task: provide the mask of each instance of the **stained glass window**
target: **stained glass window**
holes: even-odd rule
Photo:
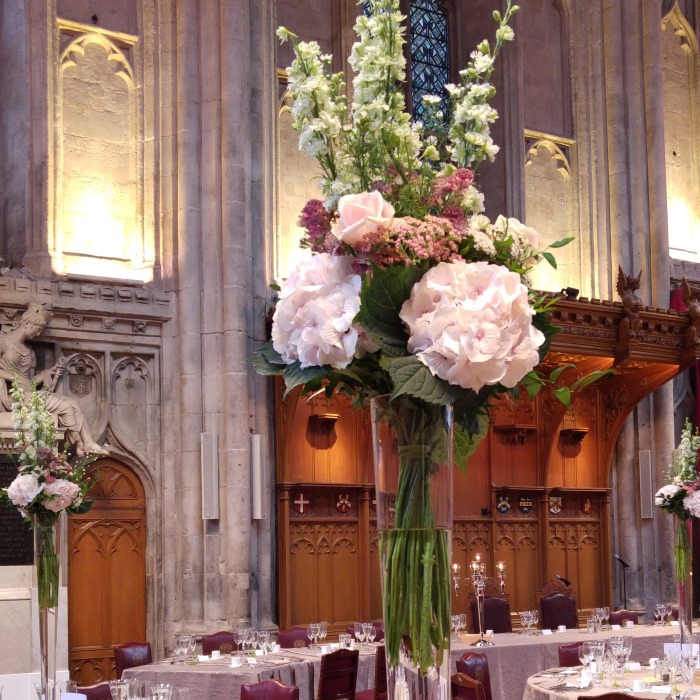
[[[409,9],[409,17],[410,25],[407,37],[410,45],[411,65],[411,74],[408,79],[412,97],[414,119],[424,121],[425,109],[422,101],[423,95],[437,95],[441,101],[440,108],[445,116],[449,112],[449,98],[443,86],[449,81],[448,40],[449,35],[447,16],[441,8],[443,0],[410,0]],[[371,7],[369,2],[363,2],[363,11],[366,16],[371,16]]]
[[[448,24],[446,14],[441,10],[442,0],[411,0],[410,5],[411,86],[413,102],[413,117],[417,120],[423,120],[425,108],[422,102],[423,95],[435,95],[441,99],[441,109],[446,116],[449,108],[449,99],[444,87],[449,80],[448,45]]]

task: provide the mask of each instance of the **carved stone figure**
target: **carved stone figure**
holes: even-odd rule
[[[642,271],[635,277],[625,275],[620,265],[618,269],[617,291],[621,299],[625,316],[629,320],[630,330],[635,331],[641,330],[641,320],[639,313],[643,307],[643,303],[636,293],[640,286]]]
[[[79,406],[69,398],[53,392],[58,380],[65,370],[65,362],[62,357],[54,366],[35,375],[36,357],[34,350],[27,343],[37,337],[48,324],[52,314],[40,304],[31,303],[23,314],[17,327],[0,335],[0,406],[10,412],[13,400],[9,392],[14,379],[24,389],[27,399],[31,390],[32,381],[35,381],[46,401],[47,410],[57,415],[59,426],[65,430],[67,439],[75,445],[78,456],[89,454],[104,454],[108,452],[93,440],[83,413]]]
[[[686,308],[689,318],[690,324],[685,336],[685,347],[693,347],[700,344],[700,289],[691,287],[685,279],[682,280],[682,292],[683,302]]]

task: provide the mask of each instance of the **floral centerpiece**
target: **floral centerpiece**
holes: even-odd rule
[[[0,500],[16,506],[26,521],[31,523],[34,530],[34,551],[37,579],[37,591],[40,621],[41,663],[41,681],[44,692],[50,686],[48,657],[49,649],[55,649],[55,637],[51,646],[48,639],[48,612],[58,606],[60,564],[57,550],[58,544],[55,526],[61,512],[77,514],[88,512],[92,503],[85,498],[90,485],[86,475],[86,468],[96,457],[89,457],[72,466],[65,453],[58,448],[54,418],[47,410],[44,394],[33,384],[30,399],[25,403],[24,389],[15,380],[10,391],[13,400],[12,417],[17,434],[14,446],[19,459],[18,474],[8,487],[0,490]],[[43,695],[50,698],[50,690]]]
[[[690,421],[686,419],[680,442],[673,454],[668,476],[670,483],[660,488],[655,495],[655,504],[678,519],[679,523],[675,548],[676,579],[681,582],[687,577],[692,563],[690,543],[685,522],[700,517],[700,475],[697,471],[700,446],[700,437],[697,428],[694,433]]]
[[[457,84],[446,86],[451,102],[449,121],[440,113],[438,97],[425,97],[425,122],[414,122],[405,111],[403,84],[405,79],[404,34],[398,0],[369,0],[370,14],[357,17],[356,36],[349,63],[355,72],[349,104],[342,73],[330,74],[331,56],[322,55],[316,42],[303,42],[284,27],[277,31],[281,39],[293,43],[295,59],[288,69],[289,91],[294,99],[292,112],[301,150],[318,159],[322,197],[306,203],[299,220],[306,233],[301,245],[312,253],[279,285],[270,341],[258,350],[253,361],[259,373],[284,376],[287,391],[300,386],[304,392],[346,392],[359,406],[384,396],[389,406],[412,408],[412,418],[394,418],[398,433],[400,473],[393,506],[393,525],[401,531],[397,536],[379,532],[384,562],[384,603],[387,652],[390,668],[407,656],[422,676],[429,676],[449,651],[449,542],[445,533],[432,534],[436,521],[429,479],[443,462],[452,467],[452,439],[447,448],[437,447],[439,437],[454,430],[454,461],[463,466],[488,428],[487,401],[508,391],[517,396],[523,385],[533,397],[545,381],[534,369],[546,353],[555,329],[545,317],[551,300],[530,290],[528,272],[543,259],[557,266],[535,230],[502,215],[492,222],[484,214],[484,198],[474,178],[478,166],[499,152],[488,131],[498,114],[487,102],[496,92],[489,80],[503,43],[514,39],[509,21],[519,7],[508,2],[504,12],[492,13],[497,26],[494,46],[484,39],[473,53]],[[452,407],[448,426],[434,418],[434,408]],[[548,247],[557,249],[572,239],[563,239]],[[568,389],[562,388],[558,398],[568,400]]]

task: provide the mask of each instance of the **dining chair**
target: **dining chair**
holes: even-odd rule
[[[452,696],[453,700],[485,700],[484,688],[481,682],[474,679],[463,673],[458,673],[451,675],[451,682]]]
[[[355,697],[356,700],[383,700],[387,698],[387,677],[386,654],[385,645],[381,644],[377,646],[375,657],[374,687],[360,692],[356,692]]]
[[[114,647],[114,654],[117,679],[121,679],[122,673],[125,669],[150,664],[152,661],[152,655],[150,643],[146,642],[129,642],[122,645],[118,645]]]
[[[484,696],[484,700],[492,700],[492,691],[491,687],[488,660],[485,654],[476,652],[466,652],[457,660],[456,664],[457,672],[462,673],[481,683],[483,687]]]
[[[202,636],[202,653],[209,656],[213,651],[217,650],[224,654],[231,653],[233,650],[238,648],[233,632],[221,631],[208,635]]]
[[[558,649],[559,661],[559,667],[568,667],[577,666],[581,664],[579,657],[579,650],[583,643],[583,641],[571,643],[570,644],[560,645]]]
[[[108,682],[102,682],[91,686],[78,687],[77,692],[86,696],[87,700],[112,700],[112,697],[109,684]]]
[[[483,622],[484,626],[483,631],[490,630],[496,633],[512,632],[512,626],[509,602],[506,598],[498,596],[490,596],[483,599]],[[478,606],[477,601],[474,597],[470,602],[469,632],[474,633],[479,633],[478,614]]]
[[[597,700],[628,700],[636,696],[630,694],[618,692],[611,692],[595,696]],[[577,700],[588,700],[589,696],[583,695],[579,695]]]
[[[573,629],[578,628],[578,619],[575,594],[572,589],[557,581],[548,583],[537,595],[540,607],[540,619],[542,628],[555,630],[561,625]]]
[[[275,680],[267,679],[257,683],[240,685],[240,700],[298,700],[299,696],[299,688],[296,686],[287,686]]]
[[[609,619],[609,624],[624,625],[628,621],[632,621],[635,625],[638,624],[638,612],[623,609],[610,612]]]
[[[281,648],[294,648],[307,647],[312,643],[308,636],[305,627],[296,626],[285,630],[280,630],[277,637],[278,643]]]
[[[359,650],[340,649],[322,656],[316,700],[355,700],[357,674],[359,662]]]

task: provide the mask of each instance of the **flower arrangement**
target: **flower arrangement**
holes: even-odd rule
[[[33,384],[31,396],[25,406],[24,389],[15,381],[10,392],[13,399],[12,415],[17,434],[14,445],[19,456],[18,475],[7,488],[0,490],[0,499],[17,507],[21,515],[39,531],[41,553],[37,565],[39,606],[44,609],[55,607],[58,602],[58,584],[59,564],[53,541],[53,526],[61,512],[78,514],[88,512],[92,503],[85,498],[90,485],[85,475],[86,466],[96,458],[87,458],[74,466],[69,463],[66,454],[58,450],[53,417],[47,410],[44,395]]]
[[[312,253],[279,285],[270,341],[257,350],[252,362],[259,373],[283,376],[287,391],[301,386],[303,393],[344,391],[359,406],[378,396],[388,396],[393,404],[409,404],[428,414],[437,406],[453,405],[455,462],[463,466],[488,428],[486,406],[491,398],[525,387],[532,398],[546,381],[536,370],[556,330],[545,317],[552,299],[531,292],[528,272],[543,259],[556,268],[555,257],[542,244],[538,233],[515,219],[499,216],[493,223],[484,214],[484,198],[474,179],[478,166],[498,153],[489,131],[498,114],[487,102],[496,92],[490,80],[497,55],[514,34],[508,23],[519,8],[508,0],[505,11],[492,13],[497,26],[494,46],[484,39],[474,51],[457,85],[447,85],[451,106],[447,124],[436,97],[425,97],[425,123],[414,122],[406,112],[402,84],[405,80],[404,33],[398,0],[370,0],[370,14],[357,17],[356,37],[349,61],[355,73],[349,105],[342,73],[330,74],[331,56],[322,55],[316,42],[304,42],[284,27],[277,31],[282,41],[292,41],[295,58],[288,70],[288,88],[294,100],[292,114],[300,149],[318,160],[323,199],[312,199],[302,210],[299,222],[306,232],[301,244]],[[441,652],[449,648],[449,544],[439,537],[419,542],[412,532],[431,528],[434,522],[427,479],[444,453],[418,459],[416,449],[405,449],[396,503],[395,523],[409,523],[398,539],[384,538],[382,545],[394,571],[416,573],[416,586],[406,588],[400,575],[389,592],[385,581],[385,608],[407,622],[404,628],[385,618],[389,665],[397,665],[402,643],[423,675],[431,673],[430,642]],[[426,419],[413,447],[430,445],[439,425]],[[570,400],[568,387],[554,392],[563,402]],[[548,247],[554,249],[569,243],[568,237]],[[436,589],[440,581],[448,587],[444,596]]]
[[[655,504],[678,519],[677,538],[675,547],[676,577],[678,581],[684,581],[691,567],[691,551],[685,521],[700,517],[700,475],[697,470],[700,445],[700,437],[697,428],[693,431],[690,421],[686,419],[678,448],[674,451],[668,475],[670,483],[660,488],[655,495]]]

